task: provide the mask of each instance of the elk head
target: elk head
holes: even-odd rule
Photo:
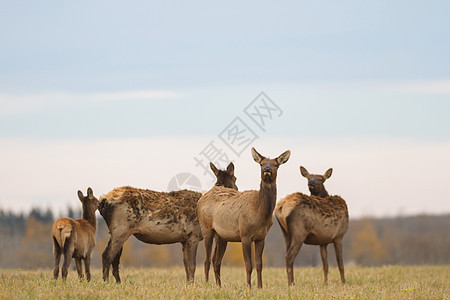
[[[253,147],[252,149],[252,154],[253,158],[261,167],[261,179],[265,182],[272,183],[276,181],[278,167],[282,164],[286,163],[290,156],[290,151],[288,150],[283,153],[278,157],[274,159],[267,158],[258,153]]]
[[[324,197],[328,196],[328,194],[326,190],[325,191],[324,183],[332,174],[332,168],[328,169],[323,175],[310,174],[303,166],[300,166],[300,171],[303,177],[307,178],[308,180],[308,187],[311,194],[311,195],[315,196]]]
[[[223,170],[218,169],[211,161],[210,163],[210,167],[217,179],[216,183],[214,184],[217,186],[222,186],[238,190],[238,188],[235,183],[236,182],[236,178],[234,175],[234,166],[233,162],[230,162],[225,171]]]
[[[79,200],[81,201],[83,209],[83,214],[84,212],[84,211],[95,212],[95,211],[98,207],[99,201],[98,203],[98,199],[93,195],[93,192],[91,188],[89,187],[87,190],[87,196],[84,196],[82,192],[79,189],[78,194]]]

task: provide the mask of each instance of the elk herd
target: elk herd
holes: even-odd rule
[[[97,225],[95,212],[98,208],[109,229],[110,239],[102,255],[103,281],[108,280],[110,267],[116,282],[120,284],[119,265],[124,242],[132,235],[142,242],[150,244],[164,244],[181,243],[187,283],[193,283],[196,264],[196,253],[200,241],[204,239],[205,253],[204,273],[207,282],[209,278],[209,270],[212,262],[216,285],[221,286],[220,268],[228,242],[241,242],[245,265],[247,286],[251,288],[252,260],[252,243],[254,243],[254,259],[256,266],[258,288],[262,288],[262,261],[265,239],[272,224],[274,214],[281,228],[286,247],[285,259],[288,284],[294,285],[293,264],[302,244],[319,245],[323,265],[324,283],[328,281],[327,245],[333,243],[342,283],[345,283],[344,268],[342,256],[342,240],[348,228],[349,218],[346,202],[340,196],[330,196],[324,186],[324,182],[332,175],[332,169],[327,170],[324,175],[312,175],[301,165],[300,170],[301,175],[307,178],[310,195],[299,193],[290,194],[277,202],[277,176],[278,168],[289,160],[290,150],[273,159],[267,158],[252,148],[251,153],[254,161],[260,165],[260,177],[261,181],[259,190],[238,191],[233,163],[229,164],[226,170],[220,170],[211,162],[210,166],[217,179],[215,185],[204,194],[188,190],[161,192],[127,186],[116,188],[97,199],[94,195],[92,189],[88,188],[86,197],[78,190],[78,197],[82,205],[82,219],[61,218],[55,221],[52,228],[54,264],[54,278],[58,279],[61,254],[64,256],[61,273],[63,279],[66,279],[71,260],[74,257],[79,278],[83,279],[82,260],[84,260],[87,281],[91,280],[90,267],[90,257],[95,244],[95,236]]]

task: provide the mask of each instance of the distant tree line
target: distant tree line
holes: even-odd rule
[[[390,264],[417,265],[430,264],[450,264],[450,214],[443,215],[423,215],[389,218],[373,218],[351,219],[349,229],[344,240],[344,261],[346,265],[375,266]],[[55,219],[50,209],[44,210],[35,207],[29,214],[6,212],[0,210],[0,268],[51,268],[53,263],[52,252],[51,227]],[[147,245],[131,237],[125,244],[122,256],[121,263],[124,267],[130,266],[137,267],[158,267],[178,265],[182,265],[182,258],[180,252],[181,245]],[[267,237],[264,254],[265,266],[284,267],[285,244],[278,224],[276,220]],[[102,218],[98,218],[97,245],[92,256],[92,266],[101,267],[101,255],[109,239],[108,229]],[[296,266],[321,265],[320,255],[318,246],[303,245],[296,260]],[[227,265],[243,265],[242,251],[239,243],[229,243],[223,263]],[[204,246],[201,242],[197,256],[199,265],[204,261]],[[77,218],[81,217],[81,212],[68,208],[66,216]],[[333,246],[329,244],[328,248],[330,265],[335,265]]]

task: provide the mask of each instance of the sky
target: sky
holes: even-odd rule
[[[450,190],[448,171],[450,167],[450,26],[448,1],[350,1],[313,3],[309,1],[256,1],[217,3],[209,1],[131,1],[92,1],[84,3],[4,1],[0,5],[0,191],[0,209],[27,212],[33,207],[50,208],[57,214],[64,214],[68,206],[79,207],[76,192],[91,187],[98,196],[118,186],[129,185],[161,191],[170,190],[169,181],[186,172],[200,181],[199,189],[208,190],[214,181],[201,167],[210,159],[225,168],[227,161],[234,161],[239,190],[258,189],[259,169],[251,157],[250,148],[254,147],[263,155],[276,157],[289,148],[293,156],[278,172],[278,199],[295,192],[308,193],[305,179],[300,175],[299,166],[303,165],[312,173],[322,174],[332,166],[334,174],[325,184],[328,191],[346,198],[351,217],[450,213]],[[233,135],[233,131],[246,131],[242,136]]]

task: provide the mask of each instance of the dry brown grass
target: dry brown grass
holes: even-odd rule
[[[236,298],[286,299],[293,298],[316,299],[449,299],[449,265],[445,266],[391,266],[368,268],[356,267],[346,268],[347,284],[341,285],[337,268],[330,268],[329,281],[327,287],[323,284],[321,268],[295,268],[296,286],[288,288],[285,270],[281,268],[266,268],[263,272],[263,280],[264,288],[261,290],[254,288],[250,290],[245,286],[245,272],[243,268],[222,267],[223,288],[218,288],[212,283],[205,283],[201,265],[196,271],[196,284],[185,286],[185,274],[183,268],[121,269],[123,282],[119,286],[111,280],[107,283],[101,282],[101,270],[93,270],[93,279],[90,283],[77,281],[76,272],[71,269],[66,283],[53,280],[51,270],[20,270],[12,269],[0,270],[0,299],[30,299],[43,298],[47,299],[78,298],[104,299],[109,298],[144,298],[185,299],[200,298],[204,299],[221,298]],[[255,285],[255,275],[253,281]]]

